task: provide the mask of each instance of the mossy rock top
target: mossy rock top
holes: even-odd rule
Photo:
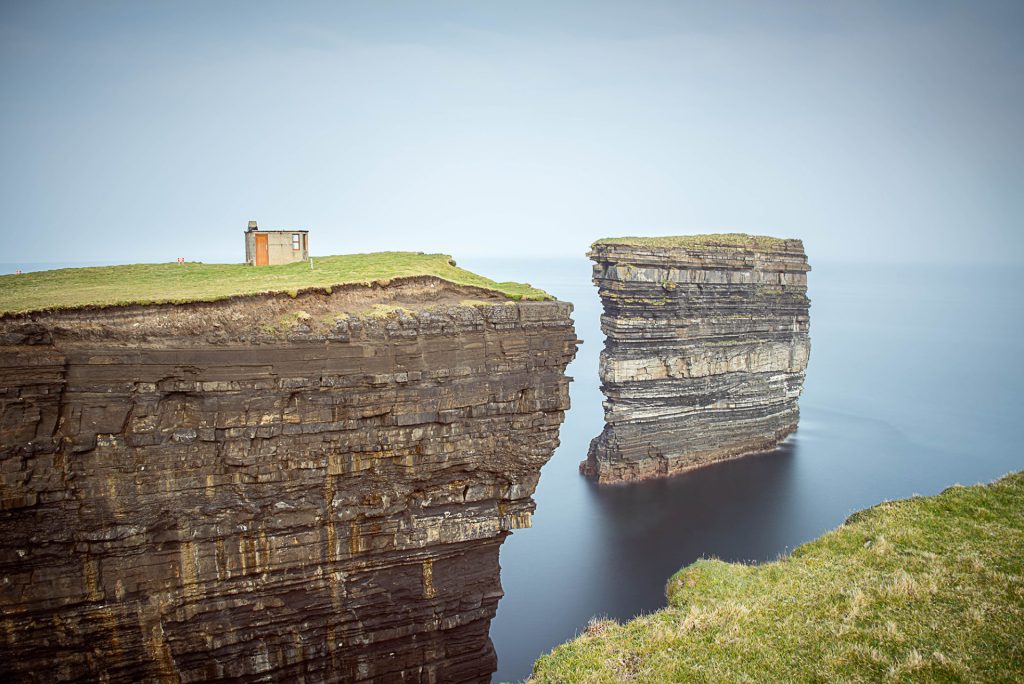
[[[739,233],[720,233],[716,234],[682,235],[674,236],[635,236],[603,238],[594,242],[591,248],[597,248],[603,246],[620,245],[655,248],[684,248],[697,249],[722,247],[729,248],[768,251],[783,251],[802,250],[801,240]]]

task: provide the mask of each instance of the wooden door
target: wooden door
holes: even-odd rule
[[[269,261],[268,254],[268,235],[257,233],[255,236],[255,266],[261,266],[268,265]]]

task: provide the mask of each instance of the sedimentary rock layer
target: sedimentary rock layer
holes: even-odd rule
[[[671,475],[722,459],[771,448],[797,428],[799,399],[810,349],[806,274],[809,270],[801,241],[729,235],[594,243],[589,255],[595,263],[593,277],[603,304],[602,329],[607,337],[600,364],[606,427],[592,442],[581,471],[603,483]]]
[[[386,287],[348,287],[297,296],[258,296],[202,305],[125,307],[0,318],[0,679],[7,681],[488,681],[496,661],[487,631],[501,594],[497,550],[510,529],[529,526],[540,468],[552,455],[568,400],[567,366],[577,343],[565,302],[499,302],[492,293],[414,278]]]

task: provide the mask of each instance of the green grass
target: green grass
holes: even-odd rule
[[[788,240],[767,236],[757,236],[739,233],[670,236],[652,237],[629,237],[605,238],[595,241],[592,247],[604,244],[618,244],[648,247],[683,248],[729,247],[764,250],[778,250],[784,247]]]
[[[594,620],[583,635],[540,658],[535,665],[534,682],[1024,682],[1024,474],[1016,473],[989,485],[950,488],[938,496],[886,503],[853,516],[846,524],[776,562],[753,567],[703,559],[678,572],[667,584],[668,608],[621,625],[608,620]]]
[[[433,276],[461,285],[475,286],[500,293],[512,299],[552,299],[548,294],[527,284],[494,281],[456,266],[449,255],[406,252],[383,252],[367,254],[314,257],[314,270],[306,261],[279,266],[253,267],[243,264],[164,263],[64,269],[23,274],[0,276],[0,314],[91,306],[212,301],[239,295],[286,292],[293,294],[308,288],[328,288],[340,284],[382,282],[406,276]]]

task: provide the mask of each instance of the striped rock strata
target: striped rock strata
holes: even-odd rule
[[[671,475],[720,460],[772,448],[798,427],[798,405],[810,349],[807,286],[808,265],[801,241],[729,234],[672,238],[626,238],[596,242],[588,254],[595,263],[593,277],[603,304],[602,328],[607,338],[600,365],[606,425],[601,435],[594,439],[580,471],[602,483],[635,480]]]
[[[577,345],[568,303],[495,301],[495,294],[429,279],[404,279],[385,287],[346,287],[297,296],[257,296],[210,304],[139,306],[0,317],[0,679],[7,681],[198,681],[395,682],[488,681],[497,663],[487,632],[501,594],[497,551],[510,529],[529,527],[539,470],[555,449],[569,393],[565,369]]]

